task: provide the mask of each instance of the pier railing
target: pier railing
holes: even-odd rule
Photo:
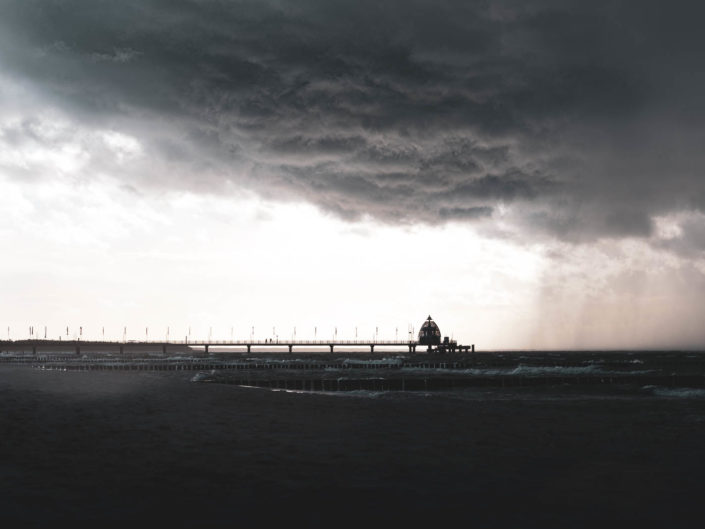
[[[290,340],[273,338],[269,339],[227,340],[212,339],[206,340],[194,340],[186,338],[184,339],[151,339],[129,340],[108,340],[74,339],[65,340],[55,339],[34,339],[0,340],[0,345],[30,345],[34,344],[69,345],[79,344],[88,345],[157,345],[222,346],[270,345],[278,345],[282,346],[295,345],[321,346],[338,345],[360,346],[381,345],[398,346],[419,345],[416,340],[356,340],[318,339]]]

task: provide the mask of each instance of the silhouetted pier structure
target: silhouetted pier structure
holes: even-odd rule
[[[73,349],[76,355],[80,355],[82,348],[94,350],[112,350],[123,354],[127,348],[134,350],[142,348],[159,348],[163,354],[167,354],[170,348],[203,348],[206,355],[211,348],[244,348],[248,354],[254,351],[264,352],[275,348],[286,348],[289,353],[293,353],[295,348],[329,348],[329,352],[333,353],[336,347],[357,348],[369,348],[370,353],[374,353],[376,347],[393,347],[407,349],[409,353],[415,353],[417,346],[422,345],[419,341],[381,340],[281,340],[274,339],[252,340],[141,340],[118,341],[102,340],[97,341],[81,340],[26,339],[0,341],[0,351],[21,350],[31,350],[34,355],[42,351],[61,349]],[[459,353],[475,352],[474,345],[459,345],[454,342],[439,346],[438,352]]]
[[[207,356],[211,347],[244,348],[250,354],[256,347],[260,352],[262,348],[286,348],[291,355],[295,348],[309,347],[328,348],[332,354],[337,347],[369,348],[370,353],[375,353],[375,347],[394,347],[408,348],[408,353],[415,353],[417,346],[426,346],[427,353],[460,353],[475,352],[475,345],[461,345],[447,336],[442,339],[439,327],[429,315],[422,325],[417,340],[359,340],[293,339],[289,340],[276,338],[240,340],[192,340],[186,335],[183,340],[169,340],[168,330],[166,340],[127,340],[124,336],[122,341],[114,340],[84,340],[79,337],[71,340],[47,339],[45,330],[45,339],[32,337],[28,339],[0,341],[0,352],[28,348],[36,356],[40,348],[66,349],[71,347],[77,355],[81,355],[81,347],[104,350],[108,349],[117,350],[123,355],[127,347],[132,348],[159,347],[163,354],[167,354],[169,347],[189,348],[193,352],[193,348],[203,348]],[[29,327],[32,335],[35,328]]]

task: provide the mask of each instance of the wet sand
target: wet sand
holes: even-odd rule
[[[489,393],[483,399],[413,394],[370,397],[291,393],[189,382],[194,373],[112,372],[63,372],[4,366],[0,370],[0,510],[4,526],[44,527],[55,524],[118,526],[147,520],[165,527],[218,527],[275,523],[300,526],[416,526],[449,523],[479,527],[702,527],[705,517],[701,501],[705,471],[705,399],[634,398],[568,395],[561,399],[544,391],[520,395]]]

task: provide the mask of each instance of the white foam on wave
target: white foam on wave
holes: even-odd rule
[[[375,376],[358,376],[354,377],[342,376],[336,379],[337,381],[356,380],[386,380],[385,377]]]
[[[700,399],[705,398],[705,389],[701,388],[690,388],[686,387],[682,388],[670,388],[655,386],[644,386],[643,389],[654,395],[659,397],[672,398]]]
[[[259,389],[268,390],[272,392],[277,392],[295,394],[310,394],[317,393],[309,390],[302,390],[282,388],[265,388],[253,386],[245,386],[241,385],[240,387],[251,388],[255,388]]]
[[[362,365],[360,366],[369,365],[402,365],[403,359],[394,357],[396,358],[384,358],[371,360],[353,359],[347,358],[341,362],[345,365]]]
[[[211,370],[210,372],[205,372],[201,371],[196,373],[190,380],[192,382],[210,382],[211,380],[211,376],[215,374],[215,370]]]
[[[604,371],[596,365],[592,364],[593,365],[581,366],[570,366],[566,367],[562,366],[532,366],[520,365],[508,373],[511,375],[575,375],[600,373]]]
[[[324,394],[330,396],[345,397],[368,398],[378,398],[390,392],[383,391],[361,390],[352,390],[350,391],[321,392],[317,393]]]
[[[413,373],[448,373],[481,376],[508,375],[522,376],[541,375],[567,375],[594,374],[606,373],[597,366],[593,365],[573,367],[553,366],[527,366],[522,364],[516,367],[500,368],[480,368],[458,369],[439,368],[435,369],[423,368],[403,368],[402,371]]]
[[[268,388],[264,387],[240,385],[239,387],[251,389],[257,389],[280,393],[313,395],[326,396],[346,397],[365,398],[378,398],[391,392],[385,391],[361,390],[341,391],[316,391],[296,389],[278,388]]]
[[[553,375],[557,376],[574,375],[629,375],[644,374],[652,372],[654,370],[621,371],[607,370],[598,365],[593,364],[582,366],[530,366],[521,364],[517,367],[497,368],[475,368],[461,369],[439,368],[404,367],[400,371],[405,372],[419,374],[454,374],[476,376],[548,376]]]

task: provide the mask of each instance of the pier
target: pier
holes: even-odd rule
[[[110,341],[35,339],[25,339],[23,340],[8,340],[0,341],[0,352],[5,351],[30,350],[36,355],[44,351],[63,350],[71,350],[80,356],[82,348],[105,351],[110,350],[123,354],[127,349],[136,350],[148,348],[155,348],[165,354],[170,350],[188,348],[203,348],[205,355],[209,354],[211,348],[229,348],[234,353],[236,348],[248,352],[286,349],[291,354],[296,350],[304,353],[306,348],[328,348],[330,353],[334,353],[336,347],[369,349],[370,353],[375,353],[375,348],[385,347],[406,349],[410,353],[415,353],[417,346],[422,345],[419,341],[409,340],[402,341],[398,340],[282,340],[275,339],[255,340],[146,340]],[[459,345],[453,342],[439,345],[437,351],[441,353],[466,353],[475,351],[475,345]]]
[[[171,350],[178,348],[182,351],[186,348],[192,353],[196,353],[193,348],[202,348],[207,356],[214,347],[227,348],[235,354],[235,349],[244,349],[248,353],[255,351],[265,352],[280,351],[283,347],[291,355],[296,347],[298,352],[310,352],[311,348],[323,349],[327,348],[332,355],[337,347],[354,348],[369,349],[371,354],[375,354],[375,348],[392,347],[406,349],[411,354],[415,353],[418,346],[426,347],[426,353],[475,353],[475,345],[461,345],[447,336],[443,337],[437,324],[429,315],[422,325],[417,339],[399,340],[359,340],[293,339],[289,340],[276,338],[240,340],[211,340],[210,335],[208,340],[191,340],[190,333],[181,340],[169,340],[168,328],[165,340],[139,340],[127,339],[123,333],[123,340],[84,340],[80,337],[67,340],[46,338],[46,326],[44,332],[44,338],[35,337],[34,327],[30,326],[30,338],[15,340],[9,340],[9,327],[7,340],[0,340],[0,353],[4,351],[31,350],[34,356],[43,351],[72,350],[77,356],[81,354],[81,348],[104,351],[117,351],[122,355],[128,347],[133,350],[149,348],[156,348],[166,355]],[[309,347],[309,351],[301,350]]]

